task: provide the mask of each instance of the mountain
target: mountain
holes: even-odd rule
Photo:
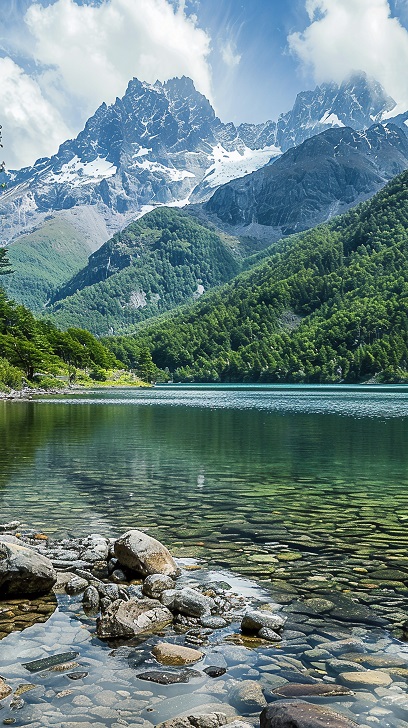
[[[40,226],[48,215],[81,207],[94,209],[107,229],[106,238],[152,206],[163,204],[184,204],[188,198],[195,202],[207,199],[218,186],[261,168],[284,151],[333,126],[350,126],[357,130],[365,129],[391,115],[396,104],[376,82],[360,72],[339,86],[335,83],[319,85],[315,90],[299,94],[291,111],[280,116],[277,122],[269,121],[262,124],[242,124],[222,123],[217,117],[209,101],[195,89],[193,82],[185,77],[151,85],[134,79],[129,84],[125,95],[110,106],[102,104],[75,139],[64,142],[54,156],[38,160],[33,166],[2,176],[0,181],[7,183],[7,189],[0,199],[0,213],[2,217],[2,239],[7,242]]]
[[[129,84],[125,95],[110,106],[102,104],[76,139],[64,142],[54,157],[38,160],[34,166],[2,177],[7,183],[7,191],[0,197],[0,211],[3,216],[2,240],[8,241],[42,223],[46,216],[62,210],[72,210],[78,207],[93,207],[109,230],[115,232],[150,207],[161,204],[182,204],[207,173],[215,173],[214,186],[262,166],[280,152],[273,147],[274,125],[267,134],[264,124],[261,129],[249,124],[240,134],[233,124],[223,124],[217,117],[208,100],[196,90],[192,81],[186,77],[152,85],[133,79]],[[248,138],[251,148],[245,143]]]
[[[205,291],[234,277],[239,272],[239,265],[226,239],[204,227],[180,210],[162,207],[147,214],[116,235],[90,256],[88,264],[67,283],[55,292],[47,311],[53,322],[64,328],[71,326],[85,327],[95,334],[117,333],[129,326],[170,309],[186,301],[200,297]]]
[[[365,131],[355,131],[350,128],[333,128],[309,139],[284,154],[273,164],[219,188],[204,206],[204,211],[211,214],[214,224],[227,225],[227,229],[234,234],[258,235],[274,239],[307,229],[326,221],[333,216],[370,197],[395,176],[408,168],[408,138],[400,128],[391,124],[383,125],[377,124]]]
[[[136,336],[108,340],[108,344],[119,358],[129,365],[137,363],[140,350],[148,347],[156,364],[163,369],[167,367],[178,381],[355,382],[376,378],[385,381],[408,380],[408,172],[403,172],[371,200],[327,224],[308,232],[287,238],[281,251],[270,255],[263,263],[240,275],[224,287],[208,294],[191,306],[183,308],[180,312],[146,324]]]

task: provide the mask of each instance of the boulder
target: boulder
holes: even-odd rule
[[[97,634],[101,639],[105,639],[123,637],[133,637],[141,634],[153,632],[162,628],[172,622],[173,617],[170,611],[165,607],[156,601],[147,599],[131,599],[128,601],[116,600],[109,605],[104,613],[97,621]]]
[[[353,721],[338,713],[324,707],[300,701],[278,701],[263,710],[260,717],[260,728],[357,728],[357,724]]]
[[[68,595],[74,595],[83,592],[88,588],[89,582],[81,577],[75,575],[65,586],[65,590]]]
[[[174,583],[171,577],[161,574],[152,574],[145,579],[143,585],[142,589],[143,593],[148,597],[155,599],[160,599],[162,593],[167,590],[172,590],[174,586]]]
[[[259,630],[258,635],[260,638],[270,642],[278,642],[282,641],[282,637],[276,631],[266,627],[264,627]]]
[[[168,549],[158,541],[150,536],[138,530],[130,530],[117,539],[114,545],[114,553],[120,564],[146,577],[152,574],[162,574],[172,577],[176,577],[179,572],[178,568]]]
[[[21,545],[0,540],[0,591],[3,596],[38,595],[48,593],[56,583],[57,577],[55,570],[50,560],[31,549]]]
[[[340,673],[339,680],[345,685],[351,688],[371,688],[373,689],[381,687],[388,687],[393,681],[391,676],[386,672],[378,670],[367,670],[363,672],[362,671],[344,672]]]
[[[222,713],[210,713],[205,715],[193,715],[186,717],[177,717],[164,722],[156,726],[156,728],[219,728],[227,723],[227,716]]]
[[[81,558],[86,561],[92,562],[105,561],[108,559],[109,544],[108,539],[98,534],[91,534],[83,543],[84,550],[82,551]]]
[[[96,612],[99,610],[99,606],[100,598],[99,593],[95,586],[90,585],[86,588],[83,595],[83,605],[84,609],[90,612]]]
[[[197,662],[203,658],[205,654],[198,650],[175,644],[165,643],[159,643],[153,648],[152,652],[155,658],[161,663],[165,665],[172,665],[177,666],[191,664]]]
[[[201,617],[205,615],[209,615],[216,605],[213,599],[204,595],[197,590],[189,587],[186,587],[176,592],[172,608],[176,611],[182,614],[193,617]]]
[[[253,610],[247,612],[243,617],[241,624],[241,630],[244,632],[257,632],[263,628],[266,628],[277,632],[282,631],[286,620],[280,616],[280,615],[260,610]]]

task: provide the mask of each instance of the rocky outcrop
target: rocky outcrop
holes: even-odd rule
[[[47,594],[55,584],[57,579],[56,573],[50,560],[33,550],[19,544],[7,542],[1,539],[0,544],[0,590],[3,596],[18,596]]]
[[[260,717],[260,728],[357,728],[357,723],[327,708],[299,701],[278,701],[263,710]]]
[[[114,547],[115,556],[122,565],[145,577],[155,574],[162,574],[171,577],[176,577],[179,572],[177,565],[166,547],[154,538],[136,529],[132,529],[125,533],[115,542]]]
[[[101,617],[97,620],[97,634],[101,639],[105,639],[123,637],[131,637],[156,631],[171,623],[173,619],[171,612],[165,607],[153,600],[133,598],[126,602],[119,599],[111,603]]]

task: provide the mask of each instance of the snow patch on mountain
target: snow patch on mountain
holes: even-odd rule
[[[86,185],[96,181],[113,177],[117,171],[117,167],[105,159],[98,157],[92,161],[83,163],[76,154],[68,163],[61,166],[61,171],[55,171],[51,172],[46,180],[48,182],[61,184],[65,183],[76,187]]]
[[[322,117],[319,122],[319,123],[323,124],[330,125],[337,127],[345,127],[345,125],[339,118],[335,113],[326,112]]]
[[[136,161],[128,168],[133,169],[138,168],[142,170],[145,170],[153,174],[157,174],[173,182],[180,182],[188,178],[194,178],[195,174],[186,170],[180,170],[174,167],[169,167],[157,162],[145,159],[141,162]],[[142,156],[139,150],[138,157]],[[145,152],[150,150],[140,150]]]
[[[207,158],[214,162],[209,168],[206,173],[203,181],[205,185],[211,188],[215,188],[237,178],[242,177],[259,169],[267,164],[273,158],[280,156],[281,150],[275,146],[268,146],[262,149],[251,149],[246,146],[242,152],[237,150],[227,151],[220,143],[213,147],[212,155]]]

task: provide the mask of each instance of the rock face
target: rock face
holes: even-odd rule
[[[131,599],[128,601],[116,600],[109,605],[106,611],[97,621],[97,633],[100,638],[105,639],[121,637],[131,637],[150,632],[160,629],[172,622],[173,617],[170,611],[165,607],[152,600],[146,599]]]
[[[168,549],[158,541],[150,536],[138,530],[134,529],[128,531],[117,540],[114,545],[114,549],[115,555],[121,564],[145,577],[155,574],[160,574],[175,578],[179,572],[178,568]]]
[[[16,544],[0,541],[0,590],[3,596],[36,595],[45,594],[49,592],[56,582],[57,578],[53,565],[49,559],[28,548]]]
[[[263,710],[260,717],[260,728],[358,728],[356,723],[333,711],[320,706],[314,705],[299,701],[278,701]]]
[[[239,179],[234,180],[219,188],[204,206],[205,211],[217,216],[213,221],[231,231],[243,235],[243,229],[250,225],[251,235],[261,234],[266,225],[275,239],[308,229],[326,221],[335,214],[340,214],[361,200],[369,198],[397,174],[408,168],[408,138],[402,130],[390,123],[386,128],[379,123],[365,131],[356,131],[350,128],[340,128],[330,129],[289,150],[274,163]]]

